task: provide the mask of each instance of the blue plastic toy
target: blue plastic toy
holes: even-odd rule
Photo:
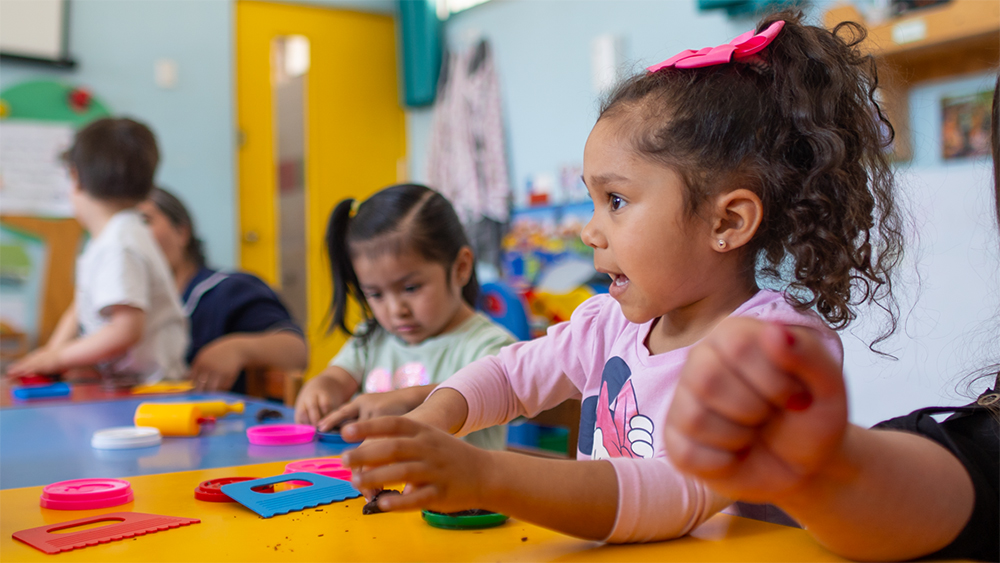
[[[70,386],[66,383],[60,382],[50,384],[20,387],[13,387],[11,391],[13,398],[20,400],[29,400],[36,399],[65,397],[70,395],[71,391]]]
[[[348,482],[314,473],[296,472],[265,478],[222,485],[220,489],[224,494],[265,518],[314,507],[361,496],[361,493]],[[311,485],[272,493],[257,492],[252,489],[289,481],[307,481]]]
[[[519,295],[508,285],[502,282],[488,282],[481,286],[479,308],[491,319],[505,328],[520,340],[530,340],[530,327],[525,307]]]

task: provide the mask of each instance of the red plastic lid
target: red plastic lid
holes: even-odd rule
[[[315,473],[334,478],[350,481],[352,474],[350,469],[343,466],[342,461],[338,458],[316,458],[292,462],[286,465],[284,473],[306,472]]]
[[[247,429],[247,435],[251,444],[271,446],[280,445],[290,445],[310,442],[314,439],[316,432],[315,426],[296,424],[271,424],[254,426]]]
[[[22,386],[34,386],[47,385],[58,381],[58,376],[53,375],[35,374],[22,375],[17,378]]]
[[[210,502],[235,502],[233,499],[221,492],[221,486],[232,483],[258,479],[256,477],[225,477],[202,482],[195,490],[195,499]],[[262,490],[259,492],[273,492],[273,486],[269,486],[267,490]]]
[[[130,482],[117,479],[77,479],[54,483],[44,487],[40,500],[40,505],[44,508],[60,510],[81,510],[103,508],[121,505],[132,501],[134,497]]]

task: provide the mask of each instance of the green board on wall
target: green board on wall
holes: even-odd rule
[[[69,103],[70,93],[77,87],[54,81],[39,80],[25,82],[11,86],[0,93],[0,97],[7,106],[6,118],[49,121],[68,123],[78,128],[96,119],[111,115],[105,105],[95,97],[91,97],[88,106],[82,111],[75,110]]]

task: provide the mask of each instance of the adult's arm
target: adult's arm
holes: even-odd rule
[[[664,434],[670,458],[680,469],[706,482],[712,488],[735,499],[771,503],[783,508],[829,549],[843,556],[867,560],[899,560],[930,554],[955,539],[969,520],[975,499],[970,477],[956,456],[935,442],[915,434],[893,431],[865,430],[848,423],[846,390],[840,363],[829,354],[815,331],[743,318],[726,320],[688,354],[668,417]]]
[[[306,344],[302,336],[295,332],[282,330],[259,333],[235,333],[218,338],[202,348],[191,363],[190,377],[198,390],[227,390],[232,386],[241,371],[251,368],[274,368],[282,370],[305,370],[308,361]]]
[[[896,560],[911,559],[935,552],[952,542],[966,525],[973,511],[975,496],[969,474],[954,455],[936,442],[915,434],[889,430],[870,430],[851,425],[845,434],[843,446],[828,468],[797,491],[776,502],[805,526],[814,537],[834,552],[853,559],[872,560]]]

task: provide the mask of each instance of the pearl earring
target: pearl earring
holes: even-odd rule
[[[718,240],[718,245],[720,249],[725,249],[727,244],[725,240],[721,239]]]

